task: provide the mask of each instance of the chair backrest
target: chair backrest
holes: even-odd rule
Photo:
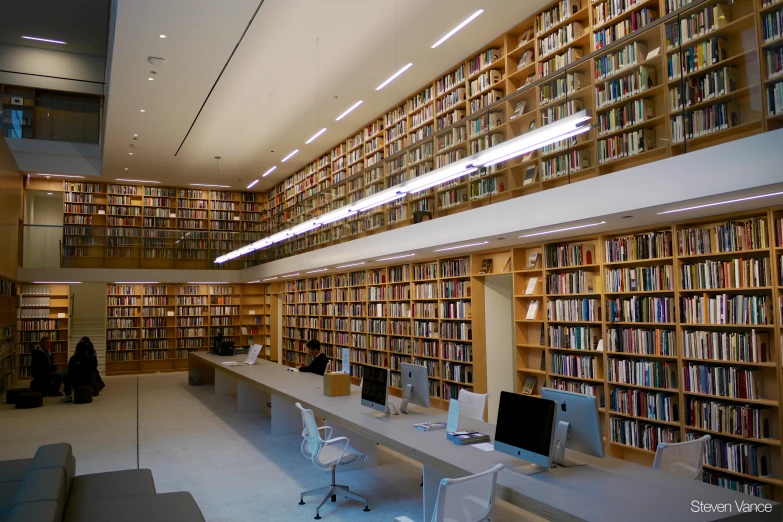
[[[295,406],[300,409],[303,423],[303,430],[302,434],[303,440],[301,448],[303,454],[306,458],[311,459],[318,453],[323,442],[320,436],[315,418],[311,409],[305,409],[298,401]]]
[[[326,367],[325,368],[325,373],[330,373],[331,371],[332,360],[330,359],[327,363]]]
[[[487,402],[488,394],[480,394],[461,389],[458,396],[458,400],[460,404],[460,415],[478,420],[484,420],[485,407]]]
[[[450,522],[482,522],[490,520],[493,512],[494,504],[494,494],[498,473],[504,468],[503,464],[498,464],[492,468],[476,475],[455,479],[443,479],[440,483],[432,522],[442,522],[446,520]]]
[[[701,479],[706,445],[711,438],[709,434],[697,439],[679,443],[659,443],[652,468],[685,477],[691,479]]]

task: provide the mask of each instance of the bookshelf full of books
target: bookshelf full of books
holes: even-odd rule
[[[780,0],[758,0],[757,5],[759,29],[758,33],[761,52],[762,76],[764,88],[765,116],[768,130],[783,128],[783,30],[781,22],[783,18],[783,5]]]
[[[611,456],[651,465],[659,442],[679,442],[707,435],[712,436],[706,452],[703,479],[709,483],[776,500],[783,497],[781,466],[781,335],[783,331],[783,210],[760,210],[597,236],[578,237],[552,244],[519,246],[512,251],[513,265],[517,392],[538,395],[543,385],[598,395],[606,451]]]
[[[142,203],[143,217],[142,223],[143,245],[142,256],[145,266],[157,268],[175,268],[175,243],[181,236],[177,234],[177,203],[176,192],[175,188],[144,186]]]
[[[108,209],[106,219],[107,225],[106,256],[115,259],[116,268],[133,267],[139,263],[135,260],[141,259],[143,245],[142,238],[142,229],[145,218],[143,214],[143,188],[135,185],[113,184],[107,184],[107,193]]]
[[[75,182],[63,182],[63,189],[63,258],[78,258],[78,262],[72,266],[89,268],[103,266],[104,258],[106,254],[106,231],[107,219],[106,212],[107,202],[106,185],[99,183]],[[63,266],[71,266],[68,262]]]
[[[18,358],[19,340],[17,334],[17,315],[18,305],[17,282],[4,278],[0,278],[0,393],[2,393],[12,385],[18,377]]]
[[[68,346],[70,311],[69,284],[18,284],[19,297],[17,330],[19,334],[19,347],[17,355],[18,378],[25,379],[32,379],[31,370],[32,354],[39,344],[42,337],[48,337],[52,343],[52,350],[53,360],[59,370],[65,370],[68,362]]]
[[[428,368],[431,399],[436,406],[447,407],[448,400],[457,397],[460,389],[486,385],[474,380],[473,372],[474,358],[471,301],[471,275],[469,258],[431,260],[423,263],[407,264],[286,281],[283,296],[283,359],[285,365],[298,366],[310,363],[305,344],[309,339],[319,339],[324,353],[330,358],[332,371],[349,371],[355,384],[359,383],[366,365],[389,368],[391,392],[401,396],[400,364],[405,362],[422,365]],[[349,356],[349,368],[342,368],[343,353]]]
[[[142,325],[142,284],[120,283],[107,286],[106,344],[106,375],[132,373],[140,372]]]
[[[271,323],[271,309],[269,283],[248,283],[242,287],[242,292],[240,304],[240,320],[239,327],[240,331],[239,344],[246,345],[261,344],[264,348],[258,357],[277,361],[277,351],[271,349],[272,342]]]

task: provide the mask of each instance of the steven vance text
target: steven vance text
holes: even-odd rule
[[[755,512],[762,513],[772,513],[772,504],[763,502],[759,502],[735,501],[731,503],[711,503],[694,500],[691,503],[691,511],[695,513],[751,513]]]

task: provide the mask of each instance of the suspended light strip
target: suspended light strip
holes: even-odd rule
[[[250,281],[246,284],[253,284],[261,282],[261,280],[256,280],[252,281]]]
[[[160,282],[115,282],[112,284],[160,284]]]
[[[540,232],[519,236],[519,238],[524,238],[555,233],[560,232],[573,230],[591,227],[601,225],[606,223],[606,221],[602,221],[600,222],[575,226],[557,229],[548,231]]]
[[[300,273],[293,273],[291,274],[284,275],[281,277],[285,278],[294,277],[300,275]]]
[[[401,198],[408,194],[416,193],[476,171],[481,166],[492,165],[561,140],[578,133],[585,132],[591,128],[587,123],[591,117],[587,111],[581,112],[545,126],[471,156],[434,170],[351,204],[339,208],[231,252],[217,257],[214,263],[222,263],[315,229]]]
[[[380,90],[390,83],[395,79],[402,74],[407,70],[414,64],[410,63],[404,66],[385,81],[374,90],[378,91]]]
[[[328,129],[325,128],[323,128],[320,130],[308,140],[304,143],[306,144],[309,144],[319,137],[322,134]]]
[[[433,49],[437,47],[443,43],[476,18],[484,12],[483,8],[478,10],[450,31],[434,44],[430,47]]]
[[[264,282],[278,279],[278,277],[276,276],[274,277],[263,279]]]
[[[228,282],[187,282],[187,284],[199,284],[218,285],[226,285],[231,284]]]
[[[85,176],[75,175],[50,174],[44,173],[28,173],[28,175],[36,177],[57,177],[68,178],[85,179]]]
[[[259,182],[259,179],[256,179],[245,188],[250,189],[254,186]]]
[[[309,274],[323,272],[328,270],[328,268],[324,268],[322,269],[314,270],[306,272],[306,274]]]
[[[483,245],[488,243],[488,241],[484,241],[478,243],[468,244],[445,248],[434,250],[434,252],[439,252],[452,250],[466,248],[470,247]]]
[[[146,180],[130,179],[118,178],[114,181],[134,182],[139,183],[150,183],[157,184],[161,183],[160,181]]]
[[[220,188],[232,188],[229,186],[223,185],[207,184],[191,183],[188,185],[193,186],[207,187]]]
[[[276,170],[277,166],[273,166],[265,172],[262,176],[263,177],[265,177],[271,173],[275,170]]]
[[[349,264],[338,266],[336,267],[337,269],[358,266],[365,264],[365,262],[361,262],[357,263]]]
[[[65,45],[68,44],[64,41],[49,39],[37,37],[27,36],[22,36],[21,38],[23,39],[43,42],[57,44]]]
[[[751,196],[724,201],[693,206],[660,212],[656,213],[660,215],[704,208],[752,200],[776,196],[783,195],[783,192],[775,192],[766,194]]]
[[[285,162],[299,152],[299,149],[297,149],[295,150],[281,160],[281,164]]]
[[[402,255],[390,257],[379,259],[377,260],[378,262],[385,261],[393,260],[403,258],[411,257],[416,255],[415,253],[411,253],[411,254]]]
[[[33,284],[80,284],[83,282],[69,281],[34,281]]]
[[[335,121],[339,121],[342,119],[355,109],[360,106],[363,102],[363,100],[360,100],[357,102],[349,108],[343,113],[339,116],[337,117]]]

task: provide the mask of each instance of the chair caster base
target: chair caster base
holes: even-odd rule
[[[331,496],[331,502],[334,502],[332,503],[336,502],[336,497],[337,499],[336,495],[332,495],[334,496]]]
[[[362,510],[365,512],[367,512],[371,511],[369,507],[368,506],[364,506],[366,507]]]
[[[321,519],[320,515],[316,515],[314,518],[315,520],[319,520]]]
[[[305,505],[305,501],[304,503],[303,499],[300,499],[300,503],[299,501],[298,505]]]

